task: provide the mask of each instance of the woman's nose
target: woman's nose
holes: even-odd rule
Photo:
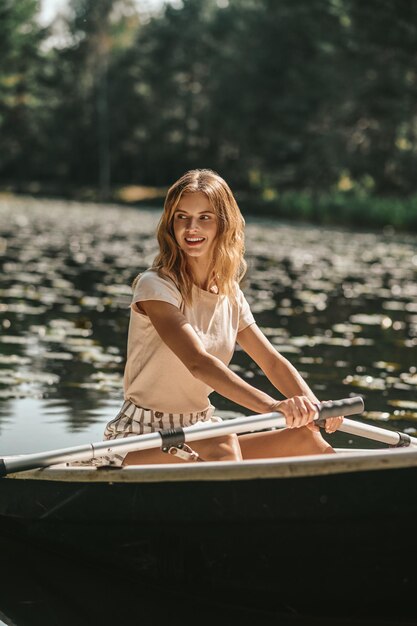
[[[198,221],[197,218],[190,217],[188,221],[187,222],[187,229],[190,230],[196,230],[197,228]]]

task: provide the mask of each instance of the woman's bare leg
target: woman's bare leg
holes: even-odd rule
[[[317,454],[330,453],[334,453],[333,449],[321,436],[319,432],[315,432],[306,427],[289,429],[243,435],[238,437],[243,459],[275,458],[280,457]]]
[[[288,429],[237,436],[231,435],[192,442],[191,446],[204,461],[236,461],[249,459],[272,458],[333,453],[333,448],[321,437],[320,433],[312,431],[306,427],[295,429]],[[164,453],[159,450],[147,450],[127,453],[123,465],[161,464],[184,463],[184,460],[172,455]]]
[[[236,435],[227,435],[225,436],[191,442],[190,447],[199,454],[204,461],[238,461],[242,459],[238,438]],[[125,458],[123,465],[136,465],[149,464],[172,463],[182,463],[187,462],[182,459],[170,454],[165,453],[160,450],[153,450],[136,451],[128,453]]]

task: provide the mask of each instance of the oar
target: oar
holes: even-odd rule
[[[360,423],[353,420],[345,419],[337,431],[359,436],[390,445],[392,447],[404,447],[412,445],[417,445],[417,437],[412,437],[405,433],[386,429],[367,424]],[[321,424],[321,419],[317,420],[319,427]]]
[[[285,417],[279,412],[268,413],[233,419],[218,423],[209,422],[196,429],[190,427],[164,430],[153,433],[87,444],[79,446],[44,452],[0,459],[0,477],[8,474],[27,470],[47,467],[51,465],[75,461],[83,461],[115,454],[125,454],[131,451],[172,447],[197,440],[206,439],[231,434],[275,428],[284,428],[286,424]],[[343,415],[350,415],[362,412],[364,407],[362,397],[357,397],[334,401],[321,402],[319,413],[320,419]]]
[[[359,436],[390,445],[392,447],[404,447],[412,445],[417,445],[417,438],[401,432],[393,431],[367,424],[362,423],[347,419],[344,419],[338,430],[342,432]],[[335,412],[337,411],[338,403],[342,403],[342,406],[348,401],[346,400],[323,402],[320,405],[319,417],[315,422],[321,427],[327,418],[335,416]],[[355,407],[360,405],[360,400],[362,403],[362,408],[354,413],[360,413],[364,410],[363,400],[359,397],[355,397],[350,399]],[[338,416],[354,414],[341,411],[339,411]],[[327,406],[329,406],[329,411],[327,414]]]

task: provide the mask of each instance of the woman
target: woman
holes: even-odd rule
[[[124,382],[125,402],[118,416],[107,425],[104,438],[109,439],[181,426],[197,428],[208,420],[217,421],[207,395],[214,391],[256,413],[279,411],[284,414],[288,429],[237,436],[231,435],[193,442],[193,449],[202,460],[237,460],[334,452],[312,421],[317,415],[317,398],[297,371],[270,343],[257,326],[239,285],[247,267],[244,258],[244,221],[231,190],[223,179],[212,170],[190,170],[169,189],[157,233],[160,251],[151,269],[138,276],[133,285],[134,290],[128,338],[128,349]],[[248,384],[228,367],[236,342],[258,365],[270,381],[287,399],[278,400]],[[184,459],[155,450],[131,452],[118,460],[124,464],[175,463]],[[326,432],[333,432],[340,425],[342,417],[326,420]]]

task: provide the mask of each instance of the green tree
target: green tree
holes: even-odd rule
[[[136,73],[135,89],[141,118],[132,119],[132,128],[138,140],[139,161],[136,169],[147,182],[164,183],[189,167],[208,166],[219,170],[235,184],[241,186],[324,186],[337,179],[340,167],[335,155],[341,153],[342,134],[334,124],[335,110],[343,98],[340,46],[343,31],[337,11],[328,0],[301,0],[295,4],[290,0],[233,0],[222,9],[214,1],[184,0],[181,9],[167,7],[162,17],[155,19],[140,30],[136,46],[136,59],[130,58]]]
[[[213,1],[185,0],[180,10],[168,5],[162,16],[154,19],[139,31],[134,51],[130,55],[129,64],[131,68],[131,84],[125,84],[126,91],[136,106],[130,112],[131,135],[135,138],[134,171],[147,183],[165,184],[190,167],[207,165],[207,148],[208,142],[206,120],[210,103],[210,67],[213,61],[213,46],[210,40],[209,27],[217,7]]]
[[[40,47],[46,32],[40,27],[36,19],[40,3],[36,0],[1,0],[0,5],[0,135],[1,139],[0,170],[3,176],[21,180],[27,176],[29,159],[33,156],[32,151],[36,152],[39,140],[37,126],[33,123],[34,113],[39,104],[37,93],[37,83],[40,66]]]
[[[338,17],[327,0],[313,0],[294,2],[287,0],[276,2],[269,0],[231,0],[229,7],[223,11],[223,19],[228,21],[230,27],[222,32],[224,46],[220,46],[219,68],[215,73],[222,78],[217,87],[213,109],[216,113],[216,125],[221,128],[222,143],[219,147],[220,154],[232,155],[237,167],[241,167],[247,179],[260,186],[299,187],[319,187],[328,184],[337,177],[338,161],[334,158],[342,138],[333,124],[335,109],[340,103],[341,86],[339,46],[342,34]],[[218,29],[224,29],[224,24],[219,21]],[[321,168],[317,167],[319,154]]]
[[[417,96],[417,3],[409,0],[368,0],[364,2],[357,0],[346,0],[345,4],[349,20],[349,56],[355,69],[351,85],[352,96],[350,116],[346,119],[349,133],[347,137],[348,167],[354,179],[360,180],[366,178],[374,190],[379,193],[415,192],[417,188],[415,173],[417,165],[417,113],[415,104]]]
[[[113,65],[117,65],[118,59],[131,44],[139,25],[139,17],[131,0],[104,0],[98,3],[93,0],[72,0],[67,27],[69,44],[62,48],[49,50],[51,105],[47,134],[55,139],[48,149],[46,161],[53,164],[55,174],[63,181],[68,181],[75,185],[92,184],[97,186],[102,199],[107,199],[112,181],[113,152],[117,161],[118,137],[113,128],[113,122],[119,118],[118,103],[123,94],[116,91],[117,74],[113,71]]]
[[[142,24],[134,0],[70,0],[65,37],[53,48],[47,31],[37,24],[37,0],[0,0],[0,129],[3,149],[0,155],[0,174],[3,178],[50,181],[66,186],[96,185],[105,200],[113,184],[134,183],[165,185],[191,167],[213,167],[236,187],[272,197],[282,190],[302,190],[314,193],[349,185],[382,195],[416,192],[417,124],[415,106],[417,94],[417,4],[408,0],[243,0],[184,0],[179,7],[167,5],[161,14]]]

